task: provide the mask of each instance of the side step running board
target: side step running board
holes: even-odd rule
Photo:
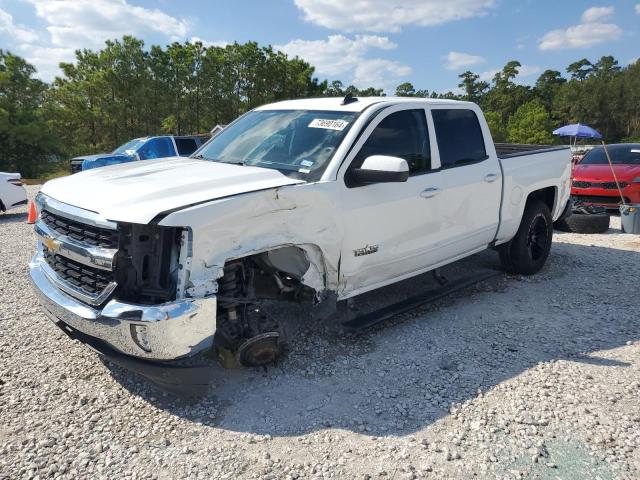
[[[445,283],[443,286],[425,292],[384,307],[375,311],[364,314],[353,319],[342,323],[342,326],[354,330],[362,330],[389,319],[394,316],[411,310],[426,304],[440,299],[450,294],[491,278],[502,274],[501,271],[493,270],[488,271],[483,271],[470,276],[465,277]]]

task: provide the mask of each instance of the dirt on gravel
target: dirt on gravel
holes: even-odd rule
[[[552,253],[543,272],[531,277],[501,275],[356,334],[343,332],[334,321],[314,323],[305,309],[291,308],[278,312],[296,327],[289,354],[268,369],[225,370],[211,362],[213,382],[205,396],[191,400],[163,392],[149,382],[104,360],[83,345],[70,340],[41,313],[28,281],[27,266],[36,241],[24,209],[0,215],[0,478],[159,478],[360,478],[443,478],[640,479],[640,301],[636,292],[640,263],[640,237],[621,233],[618,217],[605,234],[585,235],[555,232]],[[428,274],[362,297],[351,307],[362,312],[418,293],[434,283]],[[450,276],[480,268],[499,268],[497,253],[487,250],[447,269]],[[28,191],[32,199],[39,187],[31,186]]]

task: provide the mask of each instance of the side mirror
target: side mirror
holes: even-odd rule
[[[351,170],[350,175],[353,182],[359,185],[378,183],[405,182],[409,176],[409,167],[407,161],[397,157],[381,155],[374,155],[365,159],[361,167],[356,169]]]

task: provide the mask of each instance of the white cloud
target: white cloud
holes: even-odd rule
[[[540,50],[553,50],[579,48],[585,48],[612,40],[619,39],[622,35],[622,30],[616,24],[590,23],[568,27],[564,30],[560,29],[551,31],[544,35],[540,42],[539,47]]]
[[[49,39],[39,38],[34,32],[23,27],[17,27],[23,33],[14,34],[18,48],[29,62],[35,65],[38,70],[38,76],[45,80],[52,80],[54,76],[60,73],[57,63],[73,61],[75,49],[91,48],[96,49],[103,47],[105,40],[130,35],[141,37],[149,33],[161,34],[171,40],[179,40],[187,36],[190,25],[186,20],[177,18],[167,14],[156,8],[146,8],[129,4],[126,0],[25,0],[35,8],[36,15],[45,23]],[[12,17],[0,9],[0,32],[8,25],[12,25]]]
[[[640,15],[640,4],[637,4],[635,7],[635,9],[636,13]]]
[[[359,62],[355,69],[353,80],[351,83],[360,88],[366,88],[370,86],[387,89],[394,87],[401,78],[408,76],[411,72],[411,67],[398,62],[384,59],[364,59]]]
[[[498,69],[497,69],[486,71],[479,73],[479,79],[485,81],[492,81],[496,74],[500,72],[502,70]]]
[[[444,57],[446,60],[445,68],[449,70],[458,70],[467,67],[479,64],[485,62],[485,58],[482,57],[460,52],[451,51]]]
[[[344,31],[398,32],[405,25],[430,26],[438,25],[452,21],[484,15],[495,4],[497,0],[449,0],[445,2],[438,0],[353,0],[349,1],[339,0],[294,0],[297,7],[302,11],[305,20],[323,27]]]
[[[38,77],[48,81],[53,79],[56,75],[60,75],[59,62],[72,63],[75,59],[75,51],[73,48],[59,47],[51,47],[28,44],[23,44],[18,47],[22,55],[31,63],[37,67],[38,73]]]
[[[606,7],[592,7],[586,10],[581,17],[582,23],[592,23],[607,19],[613,15],[615,10],[613,6]]]
[[[14,24],[12,15],[0,8],[0,34],[5,34],[20,42],[31,42],[37,40],[38,36],[34,31],[24,26]]]
[[[528,77],[537,74],[541,72],[541,68],[538,66],[526,65],[522,65],[519,69],[519,77]]]
[[[607,7],[593,7],[584,11],[581,19],[582,23],[563,29],[558,29],[546,33],[540,41],[539,46],[539,50],[554,50],[580,48],[586,48],[598,44],[613,40],[619,39],[623,34],[622,30],[618,25],[611,23],[601,23],[614,14],[615,8],[611,6]]]
[[[157,9],[149,9],[129,4],[124,0],[28,0],[36,8],[36,15],[42,19],[48,24],[47,29],[51,36],[52,44],[58,46],[72,46],[76,48],[100,47],[105,40],[122,37],[124,35],[139,35],[146,32],[153,32],[165,34],[171,38],[177,39],[187,36],[189,24],[184,20],[173,17]]]
[[[200,42],[205,48],[210,47],[225,47],[231,43],[223,40],[217,41],[208,41],[196,36],[194,36],[189,39],[189,43],[196,44],[194,43]]]
[[[336,77],[347,74],[348,78],[342,80],[355,85],[360,88],[372,86],[384,88],[395,86],[393,82],[411,73],[411,67],[395,61],[378,58],[367,58],[366,54],[372,49],[390,50],[398,46],[386,37],[371,35],[356,35],[353,39],[342,35],[331,35],[325,40],[307,40],[297,39],[283,45],[276,45],[275,48],[284,52],[290,56],[298,56],[313,65],[320,76]]]

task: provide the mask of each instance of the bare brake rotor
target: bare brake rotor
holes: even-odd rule
[[[279,345],[280,334],[277,332],[267,332],[255,336],[243,342],[238,349],[236,353],[236,358],[239,364],[250,367],[261,366],[274,362],[276,358],[280,355],[282,350]]]

